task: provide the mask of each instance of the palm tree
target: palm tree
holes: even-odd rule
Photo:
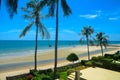
[[[90,60],[89,45],[89,37],[92,36],[90,35],[94,33],[94,30],[90,27],[92,26],[87,26],[82,28],[84,29],[80,31],[82,32],[80,33],[84,36],[85,36],[87,43],[88,55],[88,60]],[[83,39],[82,37],[81,41]]]
[[[55,58],[54,71],[54,80],[56,79],[57,65],[57,56],[58,42],[58,35],[59,21],[59,6],[58,8],[59,4],[59,0],[50,0],[48,1],[49,11],[49,16],[54,16],[55,8],[56,6],[56,29],[55,42]],[[66,16],[67,16],[71,14],[72,13],[70,8],[67,3],[66,0],[60,0],[61,2],[62,9],[65,17]]]
[[[35,1],[31,1],[27,3],[25,8],[20,8],[25,12],[27,13],[24,15],[23,16],[24,18],[30,20],[31,21],[30,24],[27,25],[24,29],[20,35],[20,37],[26,36],[25,35],[28,30],[30,30],[30,29],[34,24],[36,28],[36,36],[35,40],[36,38],[35,43],[36,41],[35,48],[35,57],[34,55],[35,62],[34,69],[37,70],[37,55],[38,41],[38,31],[40,31],[40,34],[43,40],[44,38],[49,39],[50,37],[50,36],[47,30],[43,24],[41,22],[40,18],[44,16],[41,16],[40,12],[43,7],[43,5],[42,7],[43,3],[38,1],[39,0],[33,0]]]
[[[98,44],[101,48],[102,55],[103,57],[103,47],[104,45],[105,49],[108,44],[108,36],[104,35],[106,34],[102,32],[100,32],[96,34],[96,37]]]

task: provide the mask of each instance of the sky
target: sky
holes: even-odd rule
[[[59,4],[59,40],[79,40],[82,36],[83,35],[78,35],[83,28],[83,27],[87,26],[91,26],[95,31],[95,33],[98,32],[102,32],[107,33],[105,34],[109,36],[109,40],[112,41],[120,41],[120,0],[66,0],[72,11],[72,14],[69,16],[65,17],[62,12],[61,6]],[[21,11],[20,7],[25,7],[25,5],[28,0],[19,0],[18,5],[18,10],[17,14],[14,15],[13,19],[10,19],[9,15],[6,9],[5,2],[2,2],[1,8],[0,11],[0,40],[34,40],[35,38],[35,26],[33,26],[29,32],[27,32],[26,36],[22,38],[19,38],[19,36],[21,32],[30,21],[23,19],[22,15],[25,14]],[[45,27],[46,27],[50,34],[50,40],[55,40],[55,17],[50,17],[52,18],[43,19],[41,20]],[[43,9],[43,14],[41,10],[42,15],[46,14]],[[41,40],[41,38],[39,35],[39,40]]]

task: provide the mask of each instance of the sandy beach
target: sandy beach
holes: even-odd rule
[[[0,66],[5,65],[12,64],[10,65],[15,64],[17,64],[15,65],[20,64],[25,63],[25,65],[24,66],[14,67],[13,68],[11,67],[7,69],[5,69],[5,68],[0,71],[0,78],[1,80],[5,80],[5,77],[8,76],[16,75],[26,73],[28,73],[30,69],[33,69],[34,58],[34,55],[31,55],[27,56],[21,56],[10,58],[0,59]],[[65,59],[68,55],[68,54],[72,53],[76,53],[79,57],[79,60],[87,59],[87,50],[86,46],[78,46],[74,47],[64,48],[58,50],[58,66],[66,65],[70,63],[71,62],[66,61]],[[54,64],[53,62],[54,56],[54,52],[52,49],[51,51],[47,51],[42,53],[38,53],[38,62],[42,61],[41,62],[43,63],[38,64],[38,69],[40,69],[53,68]],[[100,47],[98,46],[99,47],[94,46],[90,46],[90,51],[91,57],[93,56],[97,56],[101,55]],[[104,49],[104,53],[107,53],[112,54],[117,51],[120,50],[120,47],[115,47],[109,46],[105,51]],[[26,63],[32,63],[30,64],[30,65],[26,65]],[[31,64],[32,64],[33,64],[32,66]]]

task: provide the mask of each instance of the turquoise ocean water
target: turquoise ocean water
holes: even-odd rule
[[[33,40],[20,40],[22,41],[16,40],[1,40],[0,43],[0,58],[10,57],[19,56],[33,54],[34,53],[35,45],[35,41]],[[43,41],[39,41],[38,44],[38,51],[39,53],[43,51],[46,51],[54,49],[55,42],[51,40],[41,40]],[[80,42],[78,41],[59,41],[58,44],[59,49],[60,48],[71,47],[76,45],[80,45]]]
[[[34,52],[35,45],[35,41],[33,40],[0,40],[0,58],[11,57],[15,56],[19,56],[33,54]],[[38,52],[40,52],[54,49],[54,46],[55,42],[51,40],[42,40],[38,42]],[[61,48],[71,47],[81,45],[79,41],[77,41],[73,40],[73,41],[62,40],[58,42],[58,47]],[[110,41],[109,44],[118,45],[120,44],[120,41]],[[86,44],[87,43],[83,44],[86,45]]]

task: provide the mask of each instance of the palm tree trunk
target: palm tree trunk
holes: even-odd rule
[[[101,43],[100,43],[102,55],[103,57],[103,47]]]
[[[89,49],[89,38],[87,36],[87,43],[88,55],[88,60],[90,60],[90,56]]]
[[[56,30],[55,43],[55,55],[54,59],[55,57],[54,70],[54,75],[53,80],[57,79],[56,78],[57,68],[57,55],[58,43],[58,26],[59,28],[58,23],[58,10],[59,12],[58,8],[59,10],[58,6],[59,0],[55,0],[57,1],[56,8]]]
[[[38,42],[38,23],[36,26],[36,35],[35,48],[35,53],[34,60],[35,58],[34,62],[35,60],[34,69],[37,70],[37,54]]]

